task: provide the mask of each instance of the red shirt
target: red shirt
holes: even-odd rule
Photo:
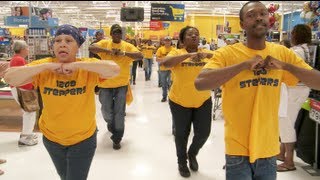
[[[14,55],[11,60],[10,63],[10,67],[19,66],[23,66],[27,64],[24,58],[18,55]],[[32,83],[29,83],[22,86],[20,86],[18,87],[24,89],[28,90],[32,90],[33,88],[33,87]],[[12,85],[11,87],[13,87]]]

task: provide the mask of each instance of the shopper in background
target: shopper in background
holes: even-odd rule
[[[104,119],[107,123],[107,128],[112,134],[111,138],[113,142],[113,149],[118,150],[122,147],[120,143],[123,137],[124,133],[125,125],[124,123],[125,119],[126,97],[127,93],[131,94],[130,90],[131,91],[129,83],[130,75],[130,65],[134,60],[141,59],[142,55],[140,51],[133,45],[122,40],[122,28],[117,24],[111,25],[110,35],[112,36],[112,40],[103,40],[90,46],[89,49],[91,51],[98,54],[102,59],[108,59],[113,61],[120,66],[120,75],[114,78],[109,79],[104,81],[99,84],[100,91],[99,96],[99,100],[101,104],[101,111]]]
[[[37,144],[38,142],[37,138],[37,134],[33,133],[34,128],[36,120],[36,111],[32,112],[27,112],[22,109],[23,114],[22,119],[22,131],[19,138],[18,143],[19,146],[32,146]],[[27,63],[25,59],[28,55],[28,46],[26,42],[22,40],[15,40],[13,44],[13,49],[14,53],[15,53],[10,62],[10,67],[23,66],[27,64]],[[9,83],[11,86],[11,92],[13,97],[19,105],[19,100],[17,92],[17,88],[13,86]],[[18,87],[19,89],[27,91],[28,90],[33,90],[34,88],[31,82]]]
[[[210,91],[197,91],[194,85],[194,81],[198,74],[202,68],[212,56],[212,51],[204,49],[198,49],[199,37],[199,32],[197,28],[189,26],[187,26],[180,30],[179,38],[184,45],[184,48],[171,50],[167,56],[161,61],[160,65],[164,65],[166,68],[170,68],[173,76],[173,83],[170,89],[169,96],[169,103],[175,126],[175,139],[176,151],[178,159],[178,167],[180,175],[184,177],[190,177],[190,172],[186,162],[188,158],[191,170],[198,171],[198,163],[196,157],[199,151],[205,143],[211,131],[212,106],[211,93]],[[194,136],[191,144],[187,152],[188,138],[190,133],[191,126],[193,124]]]
[[[104,39],[104,35],[103,31],[97,31],[95,34],[95,40],[89,45],[91,45],[100,41],[103,39]],[[90,58],[94,58],[101,59],[101,58],[100,56],[96,54],[91,52],[90,50],[89,52],[89,56]],[[98,94],[99,94],[99,88],[97,85],[95,88],[95,93]]]
[[[239,43],[216,50],[213,57],[199,75],[195,82],[197,90],[209,90],[216,89],[222,86],[222,106],[225,122],[226,166],[226,180],[245,180],[249,179],[272,180],[276,179],[277,172],[276,157],[279,153],[279,132],[278,109],[280,97],[280,86],[282,81],[289,85],[293,85],[297,83],[299,79],[307,85],[315,89],[320,89],[320,72],[312,69],[308,64],[286,47],[278,44],[266,42],[266,35],[269,29],[269,14],[267,9],[263,3],[256,1],[250,1],[243,5],[239,13],[240,21],[240,26],[246,31],[247,37],[246,43]],[[287,71],[293,74],[289,76],[285,75]]]
[[[296,143],[297,139],[295,128],[295,123],[300,109],[302,105],[308,97],[311,89],[304,84],[300,82],[295,86],[288,86],[282,82],[280,103],[279,112],[279,124],[281,144],[280,149],[280,153],[277,158],[284,163],[278,165],[277,170],[278,172],[282,172],[296,170],[293,159],[294,155],[295,141]],[[312,37],[311,28],[308,26],[303,24],[299,24],[293,27],[291,34],[291,44],[294,46],[290,48],[296,53],[296,54],[307,62],[310,62],[310,54],[308,44],[312,43],[311,42],[311,35]]]
[[[145,79],[146,81],[150,80],[152,71],[153,57],[153,55],[156,49],[152,44],[152,42],[149,38],[146,45],[142,46],[141,50],[143,54],[144,62],[143,60],[145,71]]]
[[[55,35],[53,47],[55,58],[47,58],[31,62],[28,66],[11,67],[5,75],[5,80],[10,84],[17,86],[32,82],[35,87],[39,87],[44,104],[42,113],[39,122],[39,127],[43,134],[43,142],[54,164],[59,175],[62,180],[86,180],[93,157],[95,153],[97,128],[95,114],[95,99],[94,88],[102,79],[114,77],[119,73],[119,67],[113,61],[100,61],[94,58],[75,58],[79,48],[85,40],[82,36],[80,31],[76,27],[69,25],[63,25],[58,27]]]
[[[136,85],[136,78],[137,66],[140,60],[141,62],[142,60],[143,59],[138,59],[134,61],[133,62],[131,70],[130,84],[133,83],[131,84]],[[131,39],[133,40],[130,40],[130,43],[135,46],[135,47],[139,49],[137,46],[136,40],[135,39]]]
[[[291,48],[291,43],[289,39],[285,39],[281,41],[280,40],[280,45],[283,45],[288,48]]]
[[[161,102],[165,102],[167,101],[167,97],[168,91],[171,85],[171,73],[170,69],[166,68],[162,65],[161,64],[159,74],[160,72],[160,81],[162,88],[162,97]],[[162,46],[157,50],[156,55],[156,60],[157,62],[161,62],[166,55],[173,49],[175,49],[172,45],[171,47],[172,42],[171,37],[168,36],[164,38],[164,46]]]

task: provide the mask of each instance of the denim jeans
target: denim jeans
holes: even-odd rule
[[[163,98],[167,98],[168,90],[171,84],[171,72],[170,70],[166,70],[164,71],[160,71],[160,79],[162,80],[160,80],[162,87],[162,96]]]
[[[176,151],[178,159],[178,164],[187,164],[187,152],[188,138],[190,133],[191,125],[193,123],[194,135],[191,144],[188,151],[188,154],[197,155],[199,151],[205,143],[210,134],[211,129],[212,115],[211,117],[212,111],[212,102],[211,97],[203,103],[203,105],[198,108],[187,108],[173,102],[173,101],[169,100],[170,109],[174,120],[175,126],[175,139]]]
[[[265,158],[257,159],[254,163],[250,163],[249,161],[249,157],[245,156],[240,156],[226,155],[226,180],[276,180],[277,175],[276,170],[276,157]]]
[[[91,137],[77,144],[69,146],[64,146],[49,140],[43,135],[43,143],[49,154],[61,179],[62,180],[86,180],[88,175],[92,160],[94,156],[97,144],[97,131]]]
[[[101,111],[104,119],[107,123],[111,130],[112,135],[111,138],[112,139],[114,143],[120,143],[124,134],[124,130],[125,126],[124,124],[125,118],[126,98],[126,94],[128,89],[128,86],[121,86],[123,87],[111,88],[100,88],[99,99],[99,100],[101,104]]]
[[[145,59],[147,58],[144,59],[145,67],[144,65],[145,69],[145,78],[146,80],[150,80],[152,71],[152,67],[153,59]]]

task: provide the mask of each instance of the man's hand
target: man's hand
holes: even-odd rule
[[[286,63],[283,62],[269,55],[270,56],[267,56],[265,60],[265,65],[263,66],[267,69],[283,69],[283,67],[284,67]]]
[[[70,75],[75,71],[76,67],[75,68],[75,63],[63,63],[61,67],[62,69],[62,73],[66,75]]]
[[[257,55],[256,56],[249,60],[245,62],[247,66],[247,69],[252,70],[259,70],[265,68],[265,62],[261,56]]]

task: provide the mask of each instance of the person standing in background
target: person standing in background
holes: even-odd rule
[[[162,65],[161,64],[159,74],[160,72],[160,83],[162,87],[162,97],[161,102],[165,102],[167,101],[167,97],[168,91],[171,85],[171,73],[170,69],[166,68]],[[172,42],[171,37],[168,36],[164,38],[164,45],[159,48],[156,53],[156,61],[160,63],[167,54],[173,49],[175,49],[172,45],[171,47]]]
[[[95,34],[95,40],[89,45],[91,45],[100,41],[103,39],[104,39],[104,35],[103,31],[97,31]],[[91,52],[90,50],[89,52],[89,56],[90,58],[94,58],[101,59],[101,58],[100,56],[96,54]],[[99,94],[99,88],[97,85],[95,88],[95,93],[98,94]]]
[[[148,81],[150,80],[152,72],[153,56],[154,53],[156,48],[152,45],[152,42],[149,38],[146,45],[142,46],[141,50],[143,54],[144,62],[143,60],[145,71],[145,80]]]
[[[277,166],[277,171],[280,172],[292,171],[296,169],[293,159],[294,157],[294,153],[295,143],[297,140],[295,125],[299,110],[300,110],[302,105],[308,97],[310,92],[310,88],[300,81],[296,86],[289,86],[282,82],[280,102],[279,115],[279,124],[281,145],[280,146],[280,153],[277,157],[277,159],[284,162]],[[292,50],[307,63],[311,62],[310,61],[310,54],[308,45],[311,43],[311,39],[312,33],[310,27],[304,24],[299,24],[293,27],[291,34],[291,44],[293,45],[290,49]]]
[[[122,40],[122,29],[120,25],[116,24],[111,26],[110,34],[113,40],[101,40],[100,42],[90,45],[89,50],[93,52],[98,54],[102,59],[107,59],[113,61],[120,66],[120,73],[118,76],[104,81],[99,84],[100,91],[99,96],[99,100],[101,104],[101,111],[104,119],[107,123],[107,128],[112,134],[111,138],[113,142],[113,149],[118,151],[121,147],[120,141],[121,142],[124,134],[125,126],[125,115],[127,99],[127,93],[131,94],[130,83],[129,85],[130,73],[130,65],[134,60],[142,58],[141,52],[133,45]]]
[[[19,138],[18,143],[19,146],[32,146],[37,144],[38,142],[37,138],[37,134],[33,133],[34,128],[36,120],[36,111],[32,112],[27,112],[22,109],[23,113],[22,120],[22,131]],[[22,40],[15,40],[13,44],[13,49],[14,53],[15,53],[10,62],[10,67],[23,66],[27,64],[26,60],[25,59],[28,55],[28,46],[26,42]],[[12,95],[18,104],[19,104],[18,94],[17,93],[17,89],[15,88],[18,88],[22,90],[33,90],[34,86],[30,83],[17,87],[11,86],[11,91]]]
[[[131,67],[131,72],[130,83],[133,83],[131,84],[136,85],[136,78],[137,66],[140,60],[141,62],[142,60],[143,59],[138,59],[134,61],[133,60],[132,69]],[[139,49],[137,46],[136,40],[135,39],[131,39],[133,40],[130,40],[130,43],[135,46],[135,47]]]

